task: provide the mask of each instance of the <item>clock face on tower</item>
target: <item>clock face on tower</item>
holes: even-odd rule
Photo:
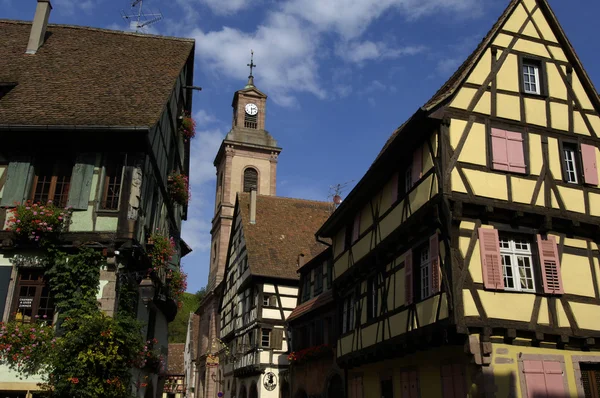
[[[248,103],[245,107],[245,112],[250,115],[253,116],[257,114],[258,112],[258,106],[252,103]]]

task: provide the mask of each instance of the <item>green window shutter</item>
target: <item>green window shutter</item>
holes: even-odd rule
[[[16,203],[23,203],[27,198],[33,179],[33,168],[30,161],[26,160],[22,160],[9,163],[2,199],[0,206],[5,207],[14,207]]]
[[[78,210],[87,210],[89,201],[94,170],[96,157],[96,153],[85,153],[78,155],[73,169],[70,186],[68,201],[68,206]]]

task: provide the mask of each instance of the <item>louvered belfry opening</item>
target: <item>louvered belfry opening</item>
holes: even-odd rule
[[[249,168],[244,171],[243,190],[245,192],[249,192],[253,190],[258,190],[258,173],[255,169],[251,168]]]
[[[246,113],[245,116],[244,123],[244,127],[246,128],[257,129],[257,123],[258,115],[250,115]]]

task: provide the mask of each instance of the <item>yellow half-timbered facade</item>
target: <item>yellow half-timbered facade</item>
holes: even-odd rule
[[[512,0],[486,37],[445,85],[393,134],[369,170],[348,197],[317,233],[318,237],[333,239],[334,283],[341,332],[337,344],[337,362],[347,370],[348,397],[418,397],[511,396],[522,397],[599,397],[597,378],[600,370],[600,277],[599,250],[600,194],[598,164],[600,157],[600,98],[546,0]]]

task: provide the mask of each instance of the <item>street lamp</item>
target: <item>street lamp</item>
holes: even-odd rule
[[[145,306],[147,307],[149,303],[153,300],[155,293],[155,287],[153,282],[151,278],[147,277],[141,281],[139,285],[139,289],[140,295],[143,301]]]

